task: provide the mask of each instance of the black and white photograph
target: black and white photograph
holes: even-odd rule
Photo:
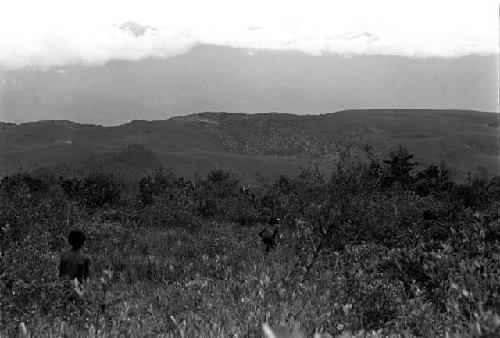
[[[321,338],[500,337],[500,121],[499,102],[500,2],[496,0],[93,0],[0,0],[0,338],[21,337]]]

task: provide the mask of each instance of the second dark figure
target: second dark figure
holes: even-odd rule
[[[276,248],[277,246],[277,241],[279,238],[279,231],[278,227],[279,225],[280,219],[275,217],[272,217],[269,222],[270,227],[268,229],[267,227],[262,230],[259,234],[259,235],[263,242],[266,248],[266,252],[269,252],[271,248],[272,249]],[[273,231],[270,229],[274,227]]]

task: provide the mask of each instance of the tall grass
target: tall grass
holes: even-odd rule
[[[25,173],[3,178],[0,189],[0,336],[76,336],[259,337],[262,322],[298,328],[310,334],[317,332],[348,336],[370,332],[373,337],[391,335],[418,336],[498,336],[500,332],[500,251],[499,246],[500,232],[498,192],[489,190],[486,184],[473,179],[463,185],[454,185],[431,170],[426,173],[404,172],[404,178],[373,159],[367,162],[345,161],[326,178],[312,167],[294,178],[282,177],[273,184],[254,189],[248,194],[241,191],[237,180],[228,173],[216,172],[192,182],[158,171],[143,179],[136,189],[136,197],[123,199],[116,195],[124,184],[107,174],[84,177],[33,177]],[[84,297],[78,297],[67,282],[58,279],[56,270],[60,252],[65,248],[65,237],[72,228],[82,229],[89,237],[84,249],[92,258],[92,283]],[[281,215],[284,235],[279,249],[266,255],[257,235],[267,217]],[[421,215],[425,209],[436,215],[435,220],[424,220]]]

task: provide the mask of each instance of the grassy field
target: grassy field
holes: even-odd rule
[[[287,284],[299,278],[290,274],[294,268],[295,259],[286,244],[266,256],[260,244],[255,241],[259,227],[243,227],[232,224],[208,223],[195,230],[154,228],[127,229],[119,223],[96,220],[78,225],[89,235],[86,251],[92,258],[93,279],[91,293],[73,303],[67,301],[64,292],[71,291],[57,279],[58,251],[46,250],[44,255],[38,255],[30,250],[29,244],[19,246],[27,255],[34,254],[26,268],[38,270],[36,266],[45,266],[43,277],[14,286],[20,289],[16,303],[22,308],[10,309],[11,304],[2,303],[11,315],[15,312],[18,326],[23,321],[32,336],[54,335],[99,336],[131,335],[142,336],[178,336],[182,333],[189,337],[248,336],[258,336],[260,325],[267,318],[276,323],[289,321],[294,314],[305,319],[323,308],[319,318],[307,318],[312,329],[333,315],[327,305],[330,299],[317,288],[317,284],[309,282],[293,291]],[[17,327],[11,322],[5,328],[8,335],[16,332]],[[333,271],[326,274],[323,283],[334,277]],[[31,298],[40,298],[41,304],[30,303]],[[66,318],[52,317],[57,311]],[[58,241],[63,244],[63,233]]]
[[[486,198],[484,186],[473,182],[451,188],[447,194],[418,195],[411,189],[371,187],[352,170],[344,173],[340,168],[329,180],[312,171],[295,178],[281,179],[251,200],[240,192],[231,177],[218,173],[196,182],[192,194],[173,176],[158,175],[141,183],[134,200],[119,196],[96,207],[94,196],[81,197],[99,190],[98,201],[106,199],[106,179],[89,191],[81,188],[76,199],[63,181],[30,178],[26,175],[2,179],[1,194],[0,336],[104,337],[127,336],[202,337],[260,337],[262,323],[298,327],[310,336],[317,332],[334,336],[409,336],[494,337],[500,334],[500,265],[498,201],[497,195]],[[58,255],[66,248],[65,238],[70,229],[82,229],[88,237],[84,250],[92,259],[91,286],[83,297],[78,297],[68,282],[57,278]],[[283,217],[283,238],[278,248],[266,255],[257,235],[270,211]],[[440,216],[430,223],[422,219],[422,210],[430,210]],[[212,201],[209,215],[200,202]],[[85,187],[89,180],[83,179],[80,187]],[[238,219],[244,209],[247,217]],[[154,198],[144,206],[147,196]]]

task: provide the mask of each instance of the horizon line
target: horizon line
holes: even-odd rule
[[[322,116],[340,113],[368,111],[429,111],[442,112],[446,111],[451,112],[467,112],[487,114],[495,114],[500,115],[500,111],[490,111],[469,109],[449,108],[352,108],[348,108],[328,113],[298,114],[274,111],[250,113],[246,112],[209,111],[204,111],[196,113],[190,113],[183,115],[177,115],[168,117],[164,119],[154,119],[150,120],[146,119],[138,119],[128,120],[123,123],[106,125],[83,122],[79,122],[63,119],[49,119],[33,120],[21,122],[17,122],[2,120],[0,120],[0,123],[14,125],[30,124],[44,122],[68,122],[74,124],[107,128],[110,127],[117,127],[133,123],[134,122],[154,122],[167,121],[172,119],[203,114],[221,114],[244,115],[266,115],[275,114],[290,115],[299,117]]]

